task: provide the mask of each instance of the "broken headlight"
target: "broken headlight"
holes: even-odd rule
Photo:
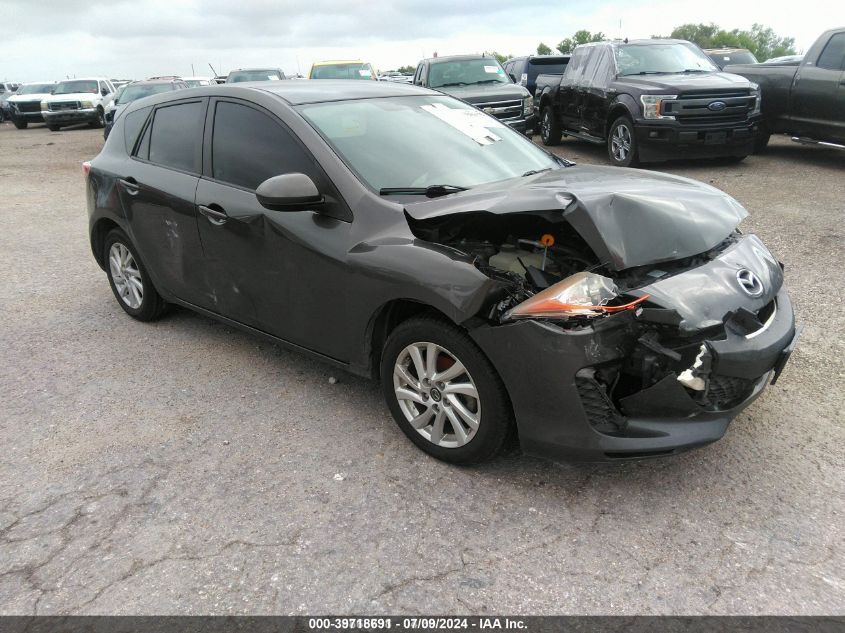
[[[510,310],[504,316],[505,320],[524,318],[558,318],[578,316],[592,317],[634,308],[647,299],[648,295],[639,298],[632,302],[622,305],[607,305],[619,296],[618,290],[614,282],[609,278],[589,272],[579,272],[538,293]]]

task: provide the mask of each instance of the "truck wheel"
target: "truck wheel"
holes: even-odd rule
[[[20,120],[16,118],[13,118],[12,121],[15,127],[20,130],[21,129],[26,129],[29,123],[25,120]]]
[[[759,154],[763,152],[766,148],[769,142],[771,134],[767,133],[760,133],[755,139],[754,143],[753,152],[755,154]]]
[[[607,141],[608,156],[612,164],[616,166],[627,167],[634,167],[638,165],[638,149],[634,132],[634,128],[633,121],[627,116],[621,116],[612,123],[609,131]]]
[[[61,129],[60,126],[57,125],[47,124],[48,129],[51,131],[55,132],[60,130]]]
[[[93,128],[103,128],[105,125],[104,112],[102,108],[98,106],[97,111],[97,120],[89,122],[89,126]]]
[[[555,116],[551,106],[547,105],[542,109],[540,131],[542,143],[546,146],[552,146],[560,144],[562,136],[562,131],[560,125]]]

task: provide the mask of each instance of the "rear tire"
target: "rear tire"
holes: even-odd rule
[[[608,157],[613,165],[623,167],[635,167],[639,164],[638,147],[635,134],[633,121],[627,116],[623,115],[615,120],[608,131],[607,144]]]
[[[501,451],[513,425],[512,409],[505,388],[492,364],[465,332],[447,321],[426,316],[412,318],[402,323],[391,332],[384,346],[380,366],[383,393],[395,421],[412,442],[433,457],[453,464],[470,464],[489,460]]]
[[[140,321],[152,321],[157,319],[165,312],[167,305],[156,290],[142,261],[127,235],[121,229],[114,229],[106,235],[102,257],[105,265],[110,286],[121,308],[132,317]]]
[[[559,122],[554,115],[554,111],[550,105],[546,105],[541,111],[540,134],[542,142],[545,146],[554,146],[560,144],[562,136],[562,130]]]
[[[51,131],[55,132],[60,131],[61,127],[57,125],[47,124],[48,129]]]

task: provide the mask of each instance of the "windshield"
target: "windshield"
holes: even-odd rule
[[[31,84],[20,87],[16,93],[19,95],[32,94],[42,94],[51,92],[55,85],[51,83],[44,83],[42,84]]]
[[[282,78],[279,71],[270,69],[262,70],[237,71],[230,74],[227,80],[228,83],[233,83],[259,81],[270,81],[281,80]]]
[[[486,58],[477,58],[479,59],[458,60],[432,63],[429,73],[428,86],[433,88],[477,84],[492,83],[510,83],[510,79],[506,75],[503,69],[496,59]]]
[[[528,78],[531,80],[535,79],[540,74],[557,74],[562,75],[564,72],[568,63],[568,60],[550,61],[544,60],[540,61],[536,60],[530,60],[528,68]]]
[[[655,74],[693,72],[709,72],[718,70],[707,56],[699,48],[687,43],[671,43],[659,44],[655,43],[646,45],[621,45],[616,47],[615,52],[618,71],[620,76],[644,74]]]
[[[164,84],[132,85],[127,86],[115,101],[115,103],[126,104],[141,98],[169,91],[173,89],[170,83]]]
[[[372,67],[367,63],[341,63],[313,66],[311,73],[311,79],[341,79],[364,80],[371,80],[373,77]]]
[[[298,110],[327,141],[363,182],[378,191],[384,188],[421,188],[442,184],[467,187],[520,176],[529,171],[557,168],[561,164],[526,138],[495,119],[462,102],[448,96],[416,96],[356,100],[304,105]]]
[[[196,87],[209,85],[208,80],[189,79],[184,80],[188,87]]]
[[[754,64],[758,63],[756,57],[749,51],[733,51],[735,52],[723,53],[710,53],[709,55],[716,65],[722,68],[731,64]]]
[[[72,81],[68,81],[60,82],[56,87],[53,94],[58,95],[62,94],[83,93],[90,93],[94,94],[98,93],[98,82],[95,80],[74,80]]]

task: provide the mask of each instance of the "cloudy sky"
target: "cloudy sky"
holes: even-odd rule
[[[287,73],[307,72],[312,61],[322,59],[364,58],[383,70],[415,63],[424,56],[495,50],[516,55],[534,52],[539,41],[552,46],[581,28],[629,38],[668,34],[675,25],[690,22],[715,22],[724,28],[748,28],[756,21],[772,27],[780,34],[795,37],[798,48],[808,48],[820,32],[833,26],[845,26],[844,0],[707,0],[673,0],[663,3],[644,0],[357,0],[84,0],[0,0],[0,20],[3,46],[0,52],[0,79],[17,81],[48,80],[89,75],[135,78],[165,74],[190,75],[193,66],[197,75],[210,75],[209,62],[221,74],[238,67],[279,66]]]

